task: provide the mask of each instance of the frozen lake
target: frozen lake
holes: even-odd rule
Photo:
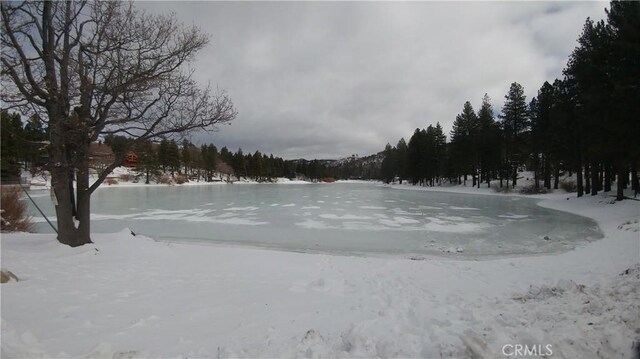
[[[591,219],[536,206],[536,200],[516,197],[459,194],[396,189],[374,184],[335,183],[331,184],[269,185],[228,185],[129,187],[102,188],[94,193],[92,203],[92,232],[115,232],[127,227],[137,233],[161,240],[196,241],[275,248],[296,251],[350,254],[433,255],[463,257],[515,255],[558,252],[572,249],[578,244],[601,238],[603,234]],[[34,191],[34,198],[49,216],[55,215],[48,194]],[[30,208],[40,232],[52,232],[34,208]]]

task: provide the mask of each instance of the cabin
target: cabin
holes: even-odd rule
[[[133,151],[129,151],[126,156],[123,166],[132,168],[137,167],[138,163],[138,155]]]

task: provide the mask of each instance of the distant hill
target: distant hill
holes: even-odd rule
[[[380,179],[380,170],[384,156],[383,152],[378,153],[362,157],[355,155],[339,159],[320,159],[314,160],[302,159],[289,160],[300,168],[308,166],[315,162],[323,168],[318,172],[325,176],[329,176],[339,179]]]

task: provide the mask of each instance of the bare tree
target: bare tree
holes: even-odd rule
[[[20,110],[24,114],[37,114],[47,122],[50,130],[49,163],[56,203],[59,242],[72,246],[90,243],[90,197],[113,169],[123,163],[125,152],[117,156],[93,184],[89,179],[89,144],[105,134],[118,134],[130,137],[131,149],[144,141],[200,129],[215,130],[216,125],[231,122],[237,115],[232,103],[225,93],[198,86],[192,77],[193,73],[187,67],[198,51],[208,44],[208,37],[195,27],[185,27],[172,16],[151,15],[137,9],[130,3],[115,1],[72,1],[66,2],[27,1],[1,4],[2,35],[2,100],[6,106]],[[77,182],[75,193],[73,187],[74,177]]]

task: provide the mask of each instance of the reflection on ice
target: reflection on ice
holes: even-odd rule
[[[193,240],[277,248],[288,250],[359,254],[428,254],[473,257],[478,256],[546,253],[570,249],[580,243],[600,238],[601,234],[594,222],[586,218],[538,207],[534,200],[499,196],[481,196],[400,190],[369,184],[332,184],[303,186],[269,185],[161,187],[106,188],[98,190],[93,197],[92,230],[96,232],[116,232],[126,226],[139,233],[161,240]],[[48,214],[55,214],[49,197],[36,198]],[[50,230],[35,217],[39,231]]]

